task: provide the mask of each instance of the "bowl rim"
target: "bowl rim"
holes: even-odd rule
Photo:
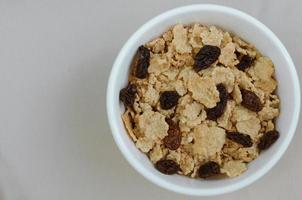
[[[166,11],[143,24],[126,42],[121,49],[112,67],[108,81],[106,101],[107,112],[107,116],[113,137],[120,151],[133,168],[134,168],[143,176],[155,184],[168,190],[183,194],[195,196],[210,196],[228,193],[244,188],[257,180],[264,175],[275,165],[285,152],[289,145],[294,135],[299,119],[300,105],[301,101],[300,92],[299,78],[298,78],[295,66],[289,54],[283,44],[273,32],[262,23],[255,18],[239,10],[226,6],[211,4],[190,4],[192,5],[182,6]],[[128,48],[136,39],[140,35],[149,27],[171,16],[196,10],[205,10],[203,9],[219,11],[238,16],[238,17],[243,18],[259,28],[269,36],[281,51],[288,65],[289,71],[294,83],[294,87],[293,89],[296,93],[296,101],[297,103],[296,108],[293,114],[293,120],[288,129],[288,133],[282,144],[269,161],[265,163],[263,167],[258,170],[250,177],[229,185],[217,188],[206,189],[202,188],[198,189],[186,188],[169,182],[159,177],[152,174],[137,160],[126,146],[116,126],[117,122],[112,119],[111,114],[114,110],[114,106],[112,103],[113,93],[115,86],[116,76],[121,65],[121,60],[127,53]]]

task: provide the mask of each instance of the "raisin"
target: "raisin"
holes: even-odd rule
[[[258,149],[260,150],[264,150],[269,148],[270,146],[276,142],[279,137],[279,132],[275,130],[267,132],[260,138],[260,141],[258,145]]]
[[[198,170],[198,174],[200,178],[207,178],[215,175],[220,174],[220,168],[219,164],[213,161],[210,161],[200,166],[200,168]]]
[[[231,140],[239,144],[243,145],[243,147],[251,147],[253,144],[251,137],[249,135],[237,132],[231,132],[227,133],[226,137]]]
[[[222,83],[221,83],[216,86],[216,87],[219,92],[219,95],[220,101],[227,101],[229,95],[225,87]]]
[[[156,162],[155,167],[157,170],[164,174],[171,175],[177,173],[178,169],[179,171],[179,166],[176,162],[172,160],[168,160],[167,158],[167,160],[163,159],[164,160],[158,160],[160,161]]]
[[[263,106],[258,96],[254,93],[248,90],[242,89],[241,88],[242,100],[241,104],[246,108],[252,111],[257,112],[261,111],[263,107]]]
[[[208,109],[206,110],[207,114],[207,118],[210,120],[214,120],[213,121],[217,120],[217,118],[219,118],[224,112],[226,105],[226,103],[224,102],[220,102],[213,108]]]
[[[164,146],[171,150],[175,150],[179,148],[181,144],[181,139],[182,139],[180,130],[178,126],[175,122],[170,119],[167,118],[166,121],[168,124],[169,125],[168,134],[163,140]]]
[[[159,98],[161,108],[167,110],[172,108],[177,105],[178,101],[180,97],[178,93],[175,91],[166,91],[161,94],[160,99]]]
[[[224,112],[226,107],[228,96],[229,96],[226,89],[223,84],[218,84],[216,87],[219,92],[219,96],[220,100],[216,105],[215,107],[211,108],[206,110],[207,114],[207,118],[211,120],[215,120],[221,116]]]
[[[140,46],[138,49],[136,54],[133,60],[132,66],[135,70],[135,76],[138,78],[143,79],[147,77],[148,73],[148,69],[150,62],[150,50],[147,48],[143,46]]]
[[[206,45],[202,47],[196,55],[195,58],[194,69],[196,72],[200,72],[199,71],[207,68],[217,60],[220,55],[221,51],[219,47],[210,45]]]
[[[238,60],[240,60],[240,59],[242,55],[240,52],[236,51],[234,52]]]
[[[240,61],[239,62],[236,66],[239,70],[243,71],[248,68],[253,64],[254,60],[255,59],[247,55],[240,55],[239,57]]]
[[[137,89],[136,85],[132,84],[129,84],[128,86],[120,90],[119,99],[124,103],[125,107],[132,107],[134,103],[135,100],[135,96],[137,92]]]

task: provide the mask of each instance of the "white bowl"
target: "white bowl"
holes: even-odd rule
[[[152,182],[162,187],[172,191],[184,194],[200,196],[208,196],[226,193],[240,189],[250,184],[260,178],[272,168],[284,153],[293,137],[298,121],[300,106],[300,92],[298,76],[291,58],[284,46],[272,31],[256,19],[240,11],[227,7],[215,5],[202,4],[200,5],[193,5],[177,8],[166,12],[150,20],[137,30],[126,43],[121,50],[115,61],[109,78],[107,92],[107,111],[109,123],[116,143],[122,153],[131,165],[142,175]],[[255,160],[248,165],[248,169],[245,173],[238,177],[230,179],[214,180],[205,180],[191,179],[183,176],[177,175],[170,176],[162,174],[155,169],[145,154],[141,153],[136,147],[126,132],[121,118],[124,108],[119,101],[119,93],[120,89],[126,86],[128,77],[130,63],[138,47],[143,44],[158,36],[170,27],[178,23],[188,24],[193,22],[199,22],[203,24],[212,24],[234,33],[245,40],[253,44],[265,55],[271,58],[275,64],[276,72],[276,77],[279,82],[278,93],[281,99],[281,110],[280,115],[277,121],[277,129],[280,133],[280,138],[271,148],[264,152]]]

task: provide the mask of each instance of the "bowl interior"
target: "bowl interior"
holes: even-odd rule
[[[219,6],[207,5],[195,5],[177,9],[166,13],[155,18],[147,23],[142,27],[130,38],[121,51],[116,61],[109,81],[108,90],[108,116],[115,139],[120,149],[129,162],[143,175],[152,181],[164,187],[174,191],[194,195],[210,195],[223,193],[235,190],[245,186],[257,179],[270,169],[277,161],[285,151],[294,133],[298,119],[298,114],[300,107],[300,100],[299,85],[295,70],[290,57],[285,49],[275,35],[255,19],[239,11],[232,9]],[[242,175],[236,178],[231,179],[211,180],[204,181],[191,179],[179,175],[167,176],[156,171],[147,157],[137,149],[132,141],[128,136],[124,128],[123,123],[120,117],[124,110],[118,99],[120,89],[124,87],[127,83],[129,68],[132,58],[139,46],[158,36],[174,24],[181,23],[188,24],[195,22],[210,25],[216,25],[238,36],[256,46],[261,53],[271,58],[275,66],[276,72],[276,77],[279,82],[278,89],[278,93],[281,99],[281,111],[280,116],[277,121],[277,127],[281,135],[278,141],[268,150],[264,152],[255,160],[248,165],[248,170]]]

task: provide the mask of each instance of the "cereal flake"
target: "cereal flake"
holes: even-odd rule
[[[229,93],[233,91],[235,81],[235,77],[231,69],[222,67],[216,67],[212,72],[212,77],[216,85],[220,83],[223,83]]]
[[[187,30],[183,25],[179,24],[175,26],[174,25],[173,31],[173,35],[174,37],[172,42],[176,51],[179,53],[183,54],[184,53],[190,53],[192,49],[193,48],[189,45],[188,40],[187,34]]]
[[[165,40],[162,38],[157,38],[153,40],[147,44],[147,47],[150,47],[154,53],[159,53],[164,51],[165,47]]]
[[[203,44],[207,45],[220,46],[221,42],[223,38],[223,36],[222,32],[215,27],[216,26],[212,26],[208,29],[203,29],[203,30],[200,35],[202,39]]]
[[[227,176],[231,177],[235,177],[241,174],[247,170],[246,164],[241,161],[229,161],[225,163],[221,169],[221,172],[226,174]]]
[[[221,53],[219,57],[219,62],[225,65],[226,66],[231,67],[236,65],[237,63],[238,65],[238,60],[236,59],[235,50],[235,44],[231,42],[227,44],[226,45],[226,46],[221,49]]]
[[[217,91],[215,82],[211,78],[207,77],[201,77],[196,74],[190,78],[188,82],[188,88],[192,93],[192,98],[206,106],[207,108],[211,108],[214,107],[219,100],[219,92]]]
[[[221,150],[224,144],[225,140],[225,130],[221,128],[217,127],[209,127],[205,124],[203,123],[195,128],[194,131],[194,139],[193,150],[194,154],[196,154],[204,158],[207,158],[213,156]]]
[[[159,54],[153,54],[151,57],[150,64],[148,68],[148,72],[150,73],[154,73],[156,76],[168,70],[170,66],[169,61],[168,63],[167,57],[163,56]]]
[[[138,124],[140,131],[144,133],[145,137],[149,138],[153,140],[160,139],[162,139],[167,135],[168,125],[165,121],[165,116],[157,112],[153,112],[151,109],[151,111],[147,111],[138,117]]]

